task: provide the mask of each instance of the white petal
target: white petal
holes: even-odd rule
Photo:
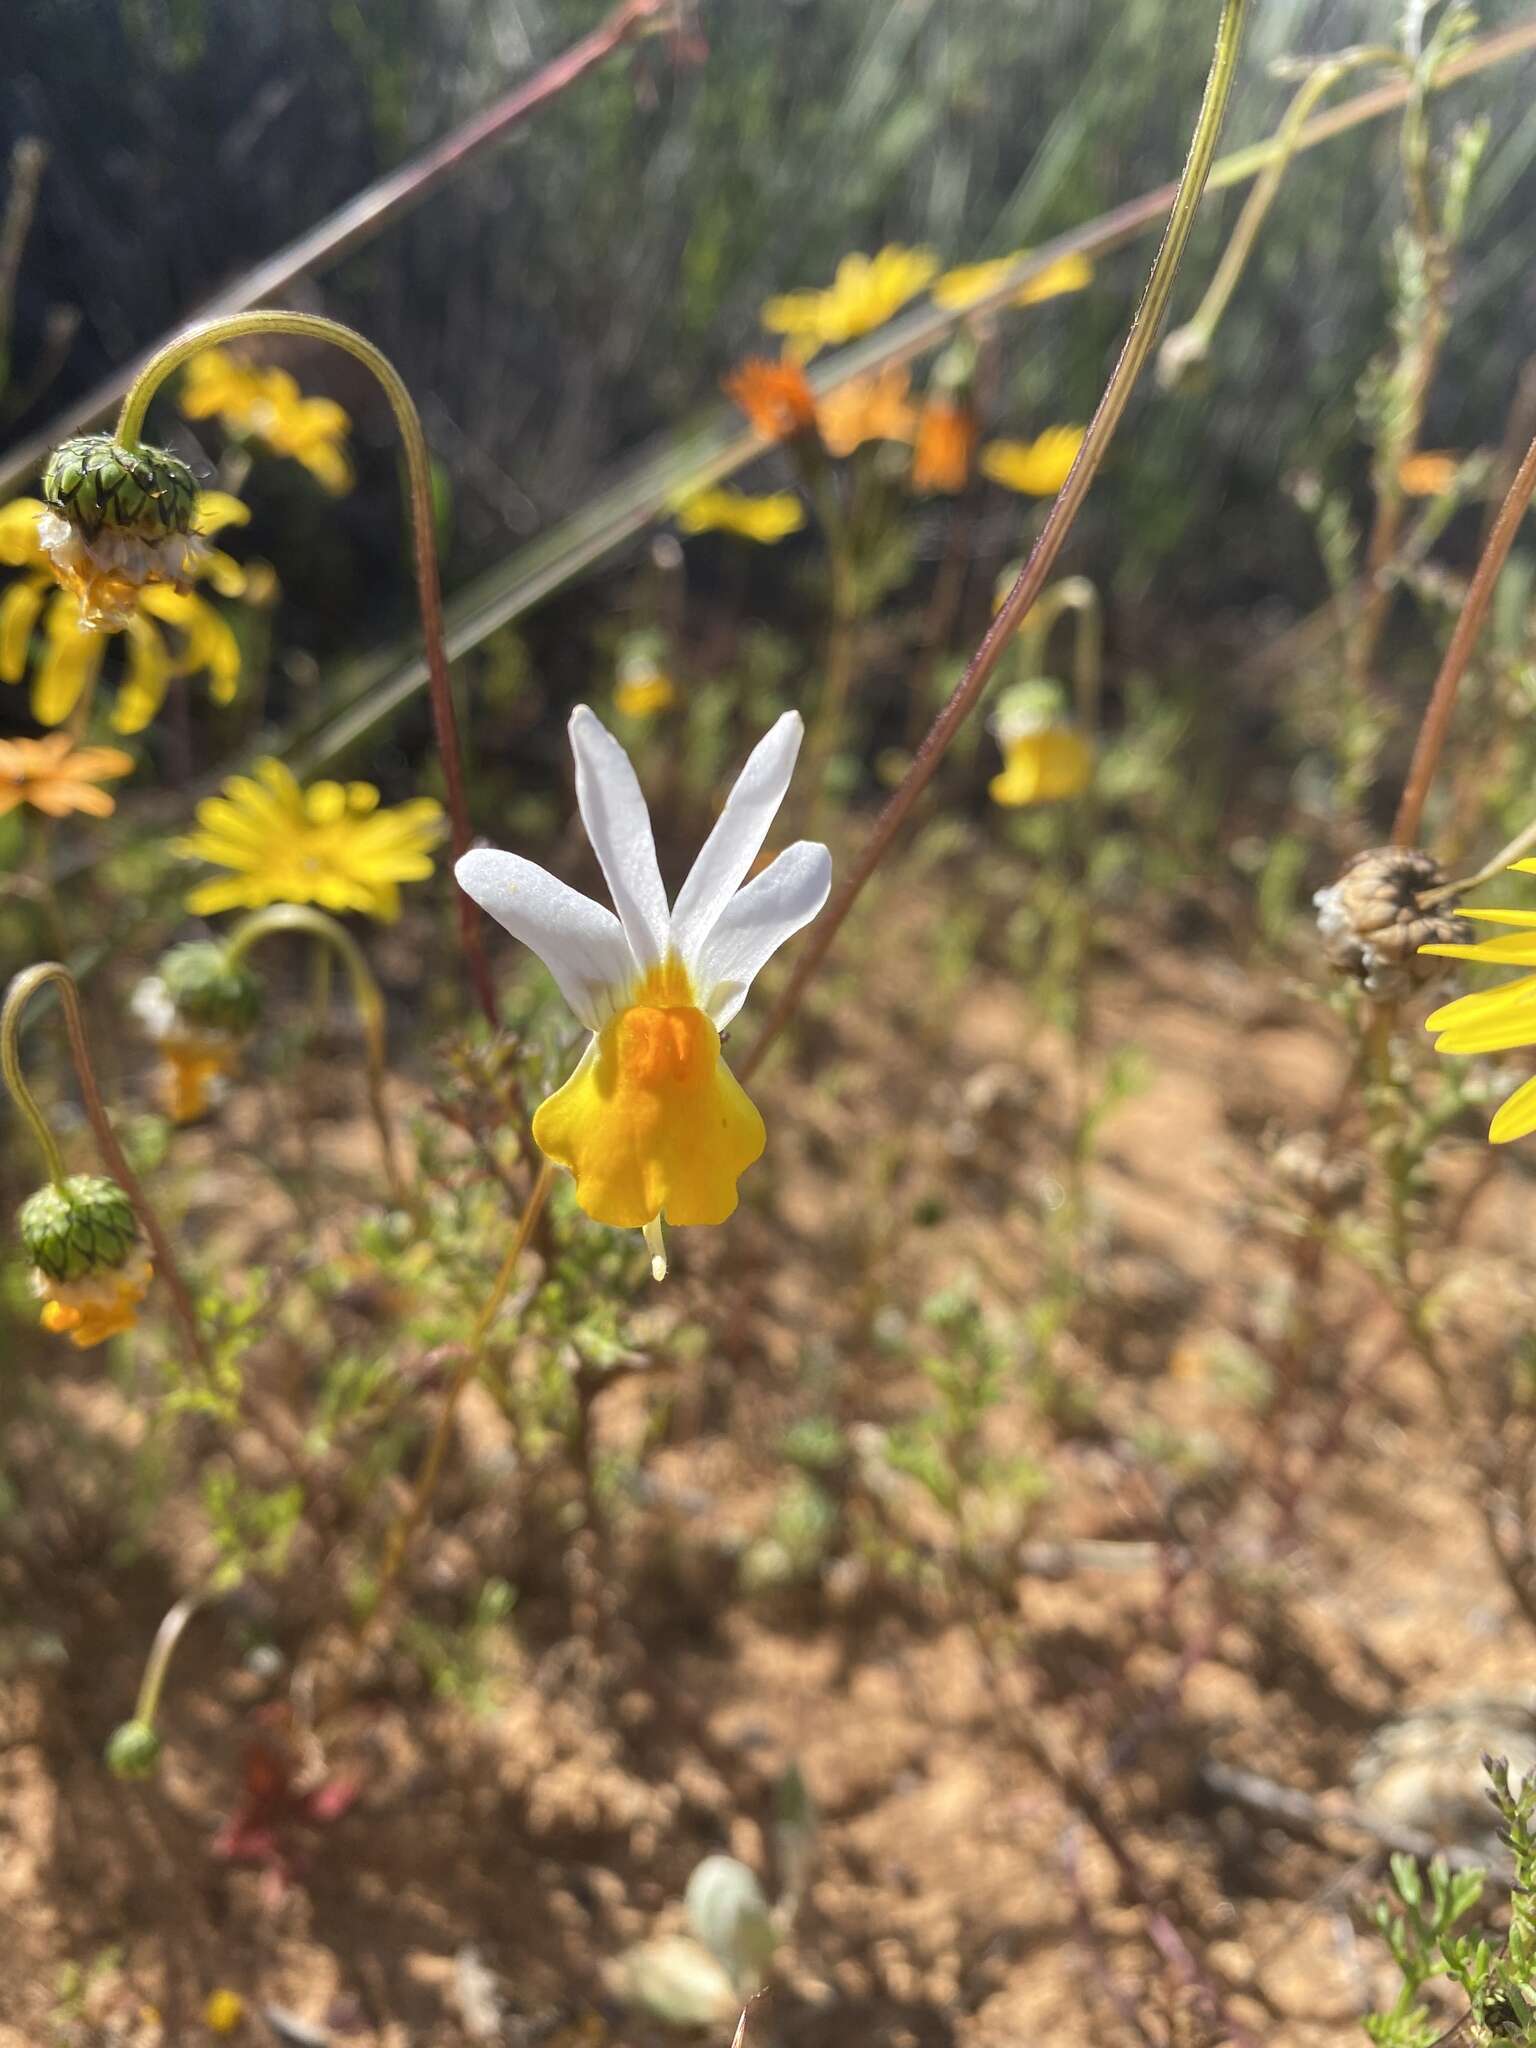
[[[586,705],[578,705],[571,714],[569,731],[576,769],[576,792],[583,823],[601,867],[633,955],[642,969],[662,963],[670,945],[670,919],[648,812],[635,772],[624,750]]]
[[[455,866],[457,881],[470,897],[543,960],[579,1021],[595,1033],[621,1001],[635,977],[635,966],[623,929],[614,914],[527,860],[508,852],[487,848],[468,851]]]
[[[783,851],[767,868],[733,898],[702,947],[695,971],[702,1006],[718,1028],[724,1028],[740,1009],[756,975],[776,950],[817,915],[829,894],[832,858],[824,845],[800,841]]]
[[[786,793],[803,736],[803,722],[797,711],[783,714],[752,752],[680,891],[672,915],[673,939],[684,961],[691,964],[752,866]]]

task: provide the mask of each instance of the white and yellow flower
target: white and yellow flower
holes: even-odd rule
[[[578,806],[618,916],[523,858],[495,849],[474,849],[457,862],[457,879],[472,899],[541,958],[591,1039],[573,1075],[534,1115],[533,1134],[545,1156],[572,1171],[580,1207],[596,1221],[644,1230],[657,1279],[666,1273],[661,1224],[719,1224],[737,1205],[737,1180],[765,1149],[763,1119],[721,1059],[721,1033],[742,1007],[755,976],[782,944],[818,915],[830,888],[830,855],[823,845],[799,841],[746,883],[786,792],[804,731],[798,712],[785,713],[755,748],[675,900],[668,904],[645,800],[627,755],[590,709],[578,705],[570,720]]]

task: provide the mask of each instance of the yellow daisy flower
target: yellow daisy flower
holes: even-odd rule
[[[443,808],[432,798],[419,798],[391,808],[380,808],[379,790],[368,783],[323,781],[303,789],[283,762],[268,757],[255,764],[253,775],[229,777],[220,795],[203,800],[195,810],[198,830],[173,844],[177,854],[231,870],[229,877],[200,884],[186,899],[188,910],[203,916],[237,908],[258,909],[274,903],[316,903],[330,912],[358,911],[387,922],[399,916],[399,883],[424,879],[434,871],[429,851],[443,835]]]
[[[184,416],[197,420],[216,416],[229,434],[256,438],[273,452],[300,461],[332,495],[343,495],[353,487],[354,472],[345,444],[351,425],[349,413],[332,399],[304,396],[296,380],[283,368],[246,363],[220,347],[201,350],[186,366],[179,403]]]
[[[57,587],[55,570],[38,531],[48,507],[25,497],[0,506],[0,567],[21,571],[0,597],[0,682],[19,683],[32,665],[31,711],[41,725],[60,725],[95,685],[111,634],[83,626],[75,596]],[[145,729],[157,713],[173,678],[206,673],[213,700],[224,705],[236,695],[241,663],[238,639],[220,611],[195,591],[178,589],[170,582],[150,582],[131,594],[126,625],[127,660],[111,721],[114,730],[128,735]],[[225,597],[258,596],[256,577],[221,549],[203,546],[188,558],[187,573]],[[249,508],[228,493],[209,491],[198,495],[193,529],[202,538],[249,520]],[[169,638],[161,625],[175,629]]]
[[[932,297],[937,304],[950,311],[963,311],[987,298],[1010,272],[1026,259],[1029,252],[1021,249],[1008,256],[957,267],[942,275],[933,286]],[[1093,275],[1093,267],[1088,257],[1076,253],[1055,260],[1008,298],[1007,305],[1025,306],[1086,288]]]
[[[1435,1051],[1456,1055],[1488,1054],[1536,1046],[1536,972],[1529,972],[1513,980],[1463,996],[1437,1009],[1426,1020],[1426,1029],[1436,1033]],[[1458,917],[1510,928],[1510,935],[1471,944],[1431,944],[1421,948],[1422,953],[1492,965],[1510,965],[1536,969],[1536,912],[1459,908]],[[1536,1080],[1527,1080],[1504,1102],[1492,1120],[1488,1136],[1493,1143],[1509,1142],[1536,1131]],[[1512,871],[1536,874],[1536,859],[1516,861]]]
[[[1084,440],[1085,428],[1060,426],[1047,429],[1033,442],[1006,440],[991,442],[981,452],[979,467],[985,475],[1015,492],[1037,496],[1054,496],[1061,488]]]
[[[676,509],[677,525],[687,535],[713,530],[729,532],[762,544],[773,544],[804,527],[805,510],[793,493],[781,492],[756,497],[724,486],[701,490],[681,502]]]
[[[100,784],[132,773],[133,757],[118,748],[77,746],[68,734],[51,733],[41,739],[0,740],[0,817],[25,803],[48,816],[60,817],[76,812],[104,818],[115,810],[115,800]]]
[[[798,713],[785,713],[754,750],[675,901],[668,905],[645,801],[629,757],[588,708],[579,705],[570,719],[578,807],[618,915],[605,909],[519,856],[487,848],[465,854],[455,868],[461,888],[542,959],[591,1039],[574,1073],[534,1114],[533,1136],[547,1157],[572,1172],[581,1209],[597,1221],[644,1231],[658,1280],[666,1273],[662,1218],[679,1225],[722,1223],[737,1207],[737,1179],[765,1149],[764,1120],[721,1059],[722,1034],[741,1008],[757,973],[785,941],[817,915],[830,889],[831,863],[826,847],[805,841],[789,847],[746,883],[787,790],[804,730]]]
[[[770,299],[761,310],[764,326],[789,338],[790,352],[804,362],[824,346],[839,345],[879,327],[931,282],[940,266],[932,251],[887,245],[872,258],[856,252],[841,258],[832,285],[822,290],[802,289]]]

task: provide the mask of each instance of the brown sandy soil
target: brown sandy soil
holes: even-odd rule
[[[768,1811],[778,1773],[797,1760],[820,1814],[810,1892],[748,2040],[792,2048],[1073,2048],[1123,2039],[1250,2040],[1307,2048],[1362,2039],[1356,2015],[1388,1982],[1357,1905],[1380,1887],[1381,1851],[1350,1827],[1294,1827],[1214,1796],[1202,1773],[1234,1765],[1327,1801],[1353,1802],[1350,1773],[1393,1717],[1473,1693],[1520,1695],[1536,1682],[1536,1641],[1492,1565],[1432,1391],[1380,1298],[1344,1267],[1328,1268],[1288,1463],[1265,1457],[1265,1423],[1221,1373],[1224,1352],[1260,1341],[1283,1303],[1289,1251],[1260,1215],[1266,1144],[1325,1121],[1346,1071],[1342,1036],[1324,1010],[1224,957],[1156,950],[1107,974],[1098,1036],[1142,1048],[1149,1080],[1103,1129],[1085,1305],[1056,1362],[1095,1390],[1092,1417],[1051,1439],[1022,1393],[993,1415],[1001,1442],[1048,1451],[1053,1491],[1003,1565],[990,1611],[965,1584],[891,1584],[847,1546],[814,1583],[746,1597],[735,1561],[771,1515],[784,1428],[819,1406],[851,1429],[912,1414],[927,1383],[876,1338],[877,1307],[915,1310],[935,1287],[969,1272],[999,1313],[1022,1311],[1040,1279],[1040,1208],[1059,1169],[1063,1057],[1007,979],[979,971],[951,1004],[897,958],[864,964],[858,1005],[826,1005],[764,1085],[774,1152],[736,1221],[683,1253],[675,1285],[713,1336],[696,1366],[623,1382],[597,1410],[603,1441],[622,1446],[667,1407],[649,1498],[616,1516],[610,1537],[530,1550],[496,1504],[505,1427],[489,1402],[473,1403],[418,1584],[428,1605],[489,1569],[519,1586],[513,1633],[484,1710],[429,1698],[404,1664],[352,1711],[332,1765],[357,1775],[357,1803],[300,1843],[289,1883],[210,1854],[236,1795],[242,1746],[284,1683],[241,1662],[251,1620],[290,1643],[306,1603],[302,1575],[194,1623],[165,1721],[166,1765],[151,1786],[118,1784],[99,1762],[159,1615],[182,1588],[174,1526],[127,1568],[85,1511],[48,1532],[53,1580],[29,1574],[13,1614],[0,1750],[0,2043],[198,2043],[207,1991],[232,1985],[252,2008],[237,2040],[273,2039],[258,2009],[277,2006],[337,2042],[427,2048],[484,2038],[585,2048],[666,2038],[613,2001],[608,1967],[627,1943],[679,1928],[682,1885],[700,1856],[725,1847],[773,1878]],[[1470,1360],[1520,1301],[1529,1209],[1519,1161],[1480,1186],[1485,1151],[1470,1127],[1446,1170],[1474,1192],[1449,1345]],[[81,1429],[133,1430],[83,1369],[62,1369],[57,1397]],[[467,1945],[493,1977],[501,2031],[475,2034],[459,1995]],[[1088,1538],[1157,1544],[1050,1577],[1039,1545]],[[1197,1446],[1175,1480],[1128,1449],[1155,1429]],[[1043,1774],[1042,1746],[1092,1788],[1101,1827]],[[1435,1806],[1413,1764],[1394,1796],[1402,1826]],[[1322,1442],[1324,1457],[1288,1519],[1274,1497]],[[60,1968],[104,1960],[71,2013],[60,2002]],[[1214,2018],[1189,1963],[1243,1986]]]

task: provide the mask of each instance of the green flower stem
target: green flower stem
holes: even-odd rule
[[[1345,50],[1317,65],[1299,86],[1273,138],[1273,149],[1251,188],[1240,215],[1200,305],[1185,328],[1209,344],[1242,275],[1261,228],[1289,166],[1301,146],[1303,132],[1315,107],[1340,78],[1367,65],[1394,67],[1412,74],[1413,66],[1398,49],[1386,44]]]
[[[132,1719],[153,1730],[170,1664],[185,1628],[209,1597],[207,1589],[200,1589],[186,1595],[168,1610],[157,1629],[143,1673]]]
[[[377,1130],[385,1175],[393,1204],[414,1214],[416,1206],[400,1167],[385,1092],[386,1062],[385,1006],[381,992],[360,947],[342,925],[325,913],[306,906],[276,905],[247,917],[233,932],[225,947],[226,958],[235,965],[261,940],[276,933],[299,932],[313,936],[340,958],[347,972],[366,1047],[367,1088],[371,1113]]]
[[[388,1535],[368,1613],[375,1622],[385,1615],[387,1599],[397,1580],[414,1535],[427,1516],[440,1477],[460,1399],[481,1366],[487,1338],[509,1292],[518,1265],[528,1245],[553,1184],[553,1168],[548,1159],[541,1159],[512,1241],[447,1388],[427,1454],[412,1494]]]
[[[824,773],[841,737],[855,672],[855,647],[858,610],[857,566],[851,527],[830,462],[819,445],[803,437],[798,445],[804,480],[814,503],[827,547],[830,582],[830,620],[824,676],[805,743],[803,770],[807,815],[814,822],[824,801]]]
[[[417,589],[437,743],[443,770],[455,861],[470,848],[472,836],[464,787],[461,750],[444,638],[441,586],[436,550],[432,473],[425,434],[411,393],[388,358],[359,332],[320,316],[277,310],[257,310],[205,322],[189,328],[159,350],[142,369],[124,401],[115,432],[116,441],[130,448],[137,447],[150,400],[166,377],[205,347],[253,334],[282,334],[329,342],[362,363],[380,384],[391,406],[404,446]],[[478,907],[462,890],[456,890],[461,940],[468,972],[487,1023],[495,1030],[498,1020]]]
[[[67,966],[53,960],[35,965],[12,978],[0,1015],[0,1072],[42,1145],[52,1178],[57,1186],[63,1179],[59,1149],[20,1073],[19,1036],[23,1014],[31,999],[47,984],[56,984],[64,1013],[73,1065],[90,1125],[108,1172],[128,1196],[151,1243],[156,1270],[165,1282],[189,1353],[206,1372],[210,1362],[190,1296],[168,1238],[140,1180],[123,1151],[101,1096],[87,1040],[77,984]]]
[[[1018,630],[1024,673],[1046,675],[1046,645],[1056,621],[1066,613],[1074,615],[1073,664],[1073,691],[1077,723],[1086,736],[1096,737],[1098,732],[1102,679],[1103,624],[1102,606],[1096,588],[1086,576],[1067,577],[1045,590]]]
[[[1119,359],[1092,418],[1076,460],[1015,583],[950,698],[933,723],[905,777],[885,807],[848,878],[815,925],[791,975],[740,1069],[741,1079],[749,1078],[798,1006],[850,911],[896,838],[959,731],[981,699],[1018,626],[1041,595],[1064,542],[1109,447],[1132,390],[1153,347],[1205,187],[1230,94],[1249,0],[1223,0],[1212,64],[1190,149],[1151,273]]]

